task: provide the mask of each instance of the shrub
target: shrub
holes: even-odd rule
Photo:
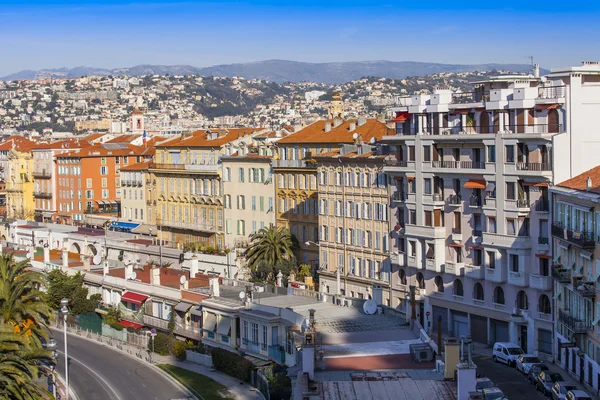
[[[185,361],[186,359],[186,353],[185,351],[187,347],[187,345],[185,341],[177,340],[174,341],[172,348],[172,352],[175,357],[179,360],[181,361]]]
[[[251,372],[253,368],[252,363],[240,355],[218,348],[213,348],[211,351],[213,364],[216,369],[229,375],[249,383],[251,376]]]
[[[273,377],[268,378],[269,386],[270,398],[273,400],[286,399],[290,399],[292,390],[291,381],[284,371],[276,373]]]
[[[160,332],[154,337],[154,352],[160,355],[166,356],[169,355],[172,349],[175,338],[171,335]],[[151,352],[153,348],[152,345],[152,338],[148,343],[148,348]]]

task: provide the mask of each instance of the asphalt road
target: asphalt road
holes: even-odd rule
[[[73,335],[68,335],[69,374],[70,384],[80,400],[112,400],[151,399],[159,400],[182,399],[187,398],[186,394],[170,380],[143,362],[105,346]],[[64,340],[62,331],[52,329],[52,333],[58,344],[57,348],[59,355],[57,369],[60,375],[64,378]]]
[[[528,382],[527,378],[515,369],[504,364],[498,363],[494,363],[490,357],[485,356],[473,356],[473,360],[478,368],[478,372],[483,377],[487,377],[493,381],[504,393],[510,400],[518,400],[520,399],[535,400],[547,399],[541,392],[535,390],[535,387]]]

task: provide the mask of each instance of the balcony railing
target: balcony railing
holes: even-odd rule
[[[485,169],[485,162],[471,161],[461,161],[460,164],[460,168],[465,169]]]
[[[452,234],[461,234],[461,228],[452,228]]]
[[[511,125],[506,128],[512,133],[518,134],[522,133],[527,134],[539,134],[558,133],[562,132],[562,124],[533,124],[531,125]]]
[[[594,298],[596,295],[596,291],[595,286],[593,283],[589,282],[587,283],[582,283],[577,285],[573,285],[574,291],[583,297],[585,297]]]
[[[392,197],[392,201],[397,202],[401,202],[407,199],[404,192],[400,191],[397,191],[393,193],[391,197]]]
[[[436,161],[432,161],[432,167],[435,168],[445,168],[454,169],[459,168],[460,163],[456,161],[444,161],[438,160]]]
[[[274,345],[270,345],[272,346],[268,346],[268,351],[269,357],[273,360],[278,363],[284,363],[285,361],[285,351],[283,347],[284,346]]]
[[[44,198],[48,199],[52,198],[52,193],[47,192],[35,191],[34,193],[34,197],[40,198]]]
[[[407,167],[407,161],[402,160],[390,159],[388,160],[384,160],[384,164],[385,166],[396,167]]]
[[[443,194],[439,193],[435,193],[433,194],[432,195],[432,200],[435,202],[442,202],[444,201],[443,196]]]
[[[552,235],[560,238],[578,246],[584,248],[595,248],[594,233],[590,231],[586,232],[573,231],[564,227],[561,222],[553,222],[552,227]]]
[[[456,93],[452,93],[452,104],[463,104],[484,102],[489,101],[490,97],[489,91],[474,91],[476,92]]]
[[[242,343],[247,351],[256,354],[260,354],[260,344],[257,342],[250,341],[250,340],[246,338],[242,338]]]
[[[220,168],[220,164],[184,164],[162,163],[149,163],[149,169],[170,170],[200,171],[216,171]]]
[[[534,207],[535,211],[542,212],[548,212],[549,210],[549,204],[548,200],[540,199],[534,203]]]
[[[546,87],[538,87],[538,98],[543,99],[552,99],[561,98],[565,97],[566,93],[566,86],[548,86]]]
[[[33,171],[33,177],[36,178],[49,178],[52,176],[51,171],[41,170],[37,170]]]
[[[482,237],[483,233],[484,232],[480,229],[474,229],[472,232],[472,236],[475,237]]]
[[[538,244],[541,245],[549,245],[549,238],[547,237],[539,236],[538,239]]]
[[[557,281],[561,283],[568,283],[571,281],[570,274],[570,270],[565,269],[558,266],[556,266],[552,268],[552,278]]]
[[[272,166],[275,168],[304,168],[311,167],[314,165],[308,165],[305,160],[272,160]]]
[[[119,212],[118,208],[114,207],[112,208],[106,208],[90,209],[86,209],[84,213],[85,214],[116,214]]]
[[[175,221],[164,219],[157,219],[156,224],[159,226],[196,231],[207,232],[213,233],[217,232],[217,227],[213,224],[208,224],[201,222],[191,222]]]
[[[570,330],[575,333],[585,333],[592,328],[590,324],[585,321],[576,318],[570,315],[568,311],[559,309],[558,318],[559,322],[565,326]]]
[[[447,201],[448,204],[451,205],[458,206],[462,205],[462,200],[460,195],[455,195],[457,194],[448,196]]]
[[[551,171],[552,167],[551,163],[541,163],[521,162],[517,162],[516,165],[517,170],[522,171],[534,171],[538,172],[543,171]]]
[[[469,203],[470,207],[482,207],[482,199],[479,197],[470,197],[469,199]]]

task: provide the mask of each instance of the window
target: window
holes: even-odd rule
[[[493,251],[487,251],[488,261],[488,267],[491,269],[495,269],[495,267],[496,253]]]
[[[424,178],[424,194],[430,195],[431,193],[432,195],[432,180],[429,178]]]
[[[245,174],[244,168],[239,168],[238,171],[238,181],[240,182],[244,182],[244,172]]]
[[[107,158],[105,157],[101,157],[101,163],[102,165],[106,165],[107,161]]]
[[[231,181],[231,169],[228,167],[227,166],[224,170],[224,181],[227,182]]]
[[[478,282],[476,282],[473,289],[473,298],[477,300],[484,301],[484,292],[482,284]]]
[[[506,159],[505,160],[506,163],[514,163],[515,161],[515,153],[514,146],[512,145],[506,145],[505,148]]]
[[[267,348],[268,341],[267,338],[267,326],[263,325],[262,328],[262,341],[261,345],[262,349],[266,350]]]
[[[123,162],[124,164],[128,164],[128,156],[124,156],[123,158]]]
[[[436,286],[436,291],[442,293],[444,292],[444,285],[443,280],[441,276],[437,275],[434,280],[435,288]]]
[[[86,199],[93,199],[94,197],[94,191],[92,190],[86,190]]]
[[[414,225],[416,225],[417,221],[416,220],[416,210],[409,210],[409,224]]]
[[[254,212],[256,209],[256,196],[252,196],[251,201],[251,208]]]
[[[408,146],[408,161],[415,161],[415,146]]]
[[[514,200],[516,199],[515,182],[507,182],[506,185],[506,199],[509,200]]]
[[[107,178],[102,178],[101,181],[102,188],[106,188],[107,186]]]
[[[408,181],[408,190],[410,194],[416,193],[416,180],[413,178]]]
[[[549,298],[544,294],[543,294],[539,297],[538,304],[538,309],[540,313],[547,314],[551,314],[551,304]]]
[[[240,235],[245,236],[245,221],[243,220],[238,220],[237,223],[237,234]]]
[[[259,199],[259,209],[260,211],[264,211],[264,196],[260,196]]]
[[[88,188],[88,189],[93,187],[93,182],[92,178],[87,178],[86,181],[86,188]]]
[[[103,175],[108,175],[108,167],[106,166],[101,166],[100,170],[100,174]]]
[[[107,189],[102,189],[102,198],[105,199],[109,197],[109,190]]]
[[[527,310],[528,308],[528,300],[527,296],[525,292],[521,290],[517,293],[516,306],[519,309],[523,310]]]
[[[460,279],[456,279],[453,284],[453,295],[456,296],[463,297],[464,295],[463,285],[461,280]]]
[[[512,236],[516,235],[516,226],[515,219],[508,218],[506,221],[507,221],[507,235],[511,235]]]
[[[244,210],[245,208],[245,196],[243,195],[238,195],[237,198],[237,209],[241,209]]]
[[[430,162],[431,160],[431,146],[427,145],[425,146],[423,146],[423,161],[426,162]]]
[[[424,212],[425,218],[425,223],[424,221],[425,226],[431,227],[433,226],[432,215],[432,211],[426,211]]]
[[[509,257],[510,271],[514,272],[518,272],[519,270],[519,256],[516,254],[510,254]]]
[[[415,241],[408,241],[409,245],[409,249],[410,253],[408,254],[412,257],[414,257],[416,256],[417,242]]]
[[[480,249],[473,249],[472,257],[472,261],[473,265],[477,266],[481,266],[482,264],[482,250]]]
[[[490,162],[496,162],[496,146],[494,145],[490,145],[488,146],[487,147],[487,161]]]
[[[497,230],[496,217],[488,217],[488,232],[491,233],[497,233]]]

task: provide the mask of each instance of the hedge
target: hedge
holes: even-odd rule
[[[251,374],[253,367],[252,363],[240,355],[218,348],[213,348],[211,351],[214,368],[229,375],[244,381],[246,382],[250,382]]]

